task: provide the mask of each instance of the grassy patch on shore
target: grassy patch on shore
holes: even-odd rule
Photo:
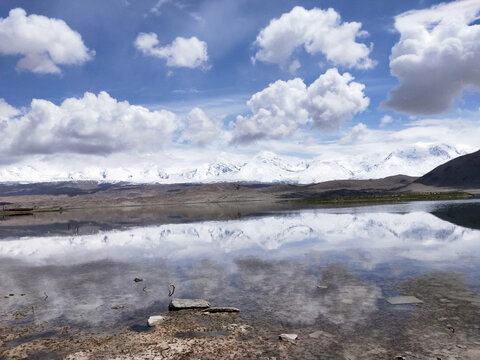
[[[350,196],[344,196],[322,197],[297,200],[297,202],[308,204],[330,204],[353,203],[394,203],[399,202],[422,201],[453,200],[470,199],[474,197],[472,194],[464,192],[430,192],[426,193],[391,193]]]

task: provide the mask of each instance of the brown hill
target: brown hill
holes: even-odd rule
[[[423,176],[414,181],[416,182],[424,185],[440,187],[450,187],[467,189],[480,188],[480,149],[479,151],[459,157],[449,161],[444,164],[439,166]]]

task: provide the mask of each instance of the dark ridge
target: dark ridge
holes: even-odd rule
[[[444,187],[451,187],[468,189],[469,188],[480,188],[480,150],[470,154],[464,155],[449,161],[444,164],[439,166],[423,176],[413,182],[429,186]]]
[[[441,207],[433,211],[432,214],[437,217],[443,220],[454,224],[460,226],[473,229],[480,229],[480,213],[478,210],[478,202],[473,202],[471,203],[451,204],[448,206]]]

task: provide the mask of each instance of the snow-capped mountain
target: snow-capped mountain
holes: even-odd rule
[[[443,163],[467,152],[446,144],[417,144],[404,148],[400,148],[388,153],[373,153],[327,159],[320,157],[305,159],[289,156],[282,156],[265,150],[249,158],[235,156],[223,153],[211,162],[205,162],[191,166],[178,164],[163,166],[150,162],[140,162],[131,166],[115,167],[87,166],[82,169],[71,170],[63,167],[19,165],[0,167],[0,182],[9,182],[16,181],[25,182],[72,181],[91,180],[105,182],[116,182],[123,181],[137,183],[197,183],[220,182],[286,182],[303,184],[342,179],[362,179],[379,178],[400,174],[415,176],[421,176]]]

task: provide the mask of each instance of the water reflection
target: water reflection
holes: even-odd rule
[[[260,316],[274,323],[302,326],[324,323],[349,328],[365,323],[379,310],[380,299],[397,293],[394,284],[419,275],[435,271],[447,271],[467,274],[467,283],[478,286],[479,276],[477,266],[480,254],[480,231],[456,225],[429,213],[431,204],[417,204],[343,209],[323,209],[234,220],[162,225],[100,232],[88,235],[24,237],[0,241],[0,312],[2,320],[11,324],[29,324],[47,321],[64,325],[99,328],[109,327],[118,322],[135,322],[155,312],[165,311],[169,301],[167,283],[175,282],[177,297],[199,297],[208,299],[217,305],[239,306],[249,316]],[[144,282],[134,283],[134,277],[142,277]],[[318,283],[328,288],[317,288]]]

